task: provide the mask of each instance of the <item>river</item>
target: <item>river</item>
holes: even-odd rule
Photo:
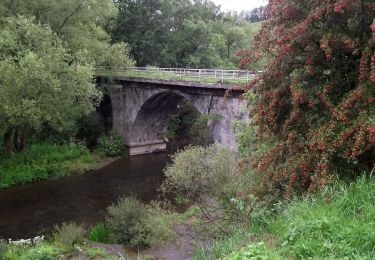
[[[51,180],[38,182],[12,188],[0,190],[0,238],[7,239],[13,239],[30,238],[51,232],[55,226],[65,222],[73,221],[88,227],[104,220],[106,215],[106,208],[123,196],[133,196],[144,202],[148,202],[157,197],[157,191],[163,179],[163,169],[166,164],[167,155],[163,153],[118,159],[106,167],[85,174],[69,176],[57,181]]]

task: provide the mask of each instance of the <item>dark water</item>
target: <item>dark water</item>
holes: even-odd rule
[[[157,190],[163,179],[162,171],[166,163],[166,154],[161,154],[146,155],[120,159],[101,169],[81,175],[70,176],[58,181],[45,181],[21,186],[0,191],[0,238],[12,239],[29,238],[50,232],[56,224],[73,221],[80,223],[87,227],[104,220],[106,213],[106,208],[120,197],[126,195],[131,195],[145,202],[152,200],[157,196]]]

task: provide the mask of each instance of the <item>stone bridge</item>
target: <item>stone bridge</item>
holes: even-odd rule
[[[118,76],[111,80],[107,80],[105,77],[97,78],[98,84],[106,89],[111,99],[112,105],[112,112],[113,128],[120,133],[129,149],[131,155],[150,153],[157,151],[161,151],[166,149],[166,134],[168,121],[171,115],[175,114],[181,102],[188,101],[202,114],[209,115],[218,115],[220,119],[208,122],[208,126],[212,133],[212,136],[215,142],[227,146],[230,150],[235,151],[236,147],[235,133],[232,128],[232,122],[236,120],[247,120],[246,105],[245,101],[239,98],[244,93],[240,90],[231,90],[228,95],[225,95],[226,91],[234,86],[222,84],[210,84],[190,81],[170,80],[162,80],[138,78],[122,77]]]

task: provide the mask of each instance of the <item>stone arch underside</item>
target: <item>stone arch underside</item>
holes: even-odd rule
[[[208,123],[214,141],[227,147],[233,151],[237,150],[236,138],[232,126],[234,121],[248,122],[246,103],[237,96],[229,97],[224,97],[224,94],[218,96],[216,92],[206,91],[198,92],[164,89],[159,86],[146,86],[141,83],[134,82],[127,84],[106,85],[113,104],[113,127],[123,138],[126,145],[130,147],[132,154],[137,154],[150,153],[156,150],[164,150],[166,145],[163,139],[167,124],[168,117],[175,112],[178,104],[186,99],[202,114],[220,115],[221,120]],[[147,143],[151,143],[157,141],[154,145],[147,147]],[[171,113],[165,113],[168,109]]]
[[[152,152],[160,150],[165,150],[167,141],[166,138],[166,134],[169,120],[171,115],[175,114],[182,103],[189,100],[181,94],[171,91],[166,91],[155,94],[146,101],[142,106],[139,111],[132,127],[131,134],[130,151],[132,155]]]

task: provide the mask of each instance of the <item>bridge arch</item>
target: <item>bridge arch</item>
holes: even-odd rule
[[[165,150],[167,142],[166,138],[166,134],[169,120],[172,115],[176,114],[179,108],[184,102],[188,102],[193,105],[197,112],[201,113],[200,109],[195,106],[191,101],[188,95],[175,91],[168,90],[160,92],[153,95],[146,100],[140,108],[138,112],[131,131],[131,137],[130,150],[131,154],[140,154],[160,150]]]

